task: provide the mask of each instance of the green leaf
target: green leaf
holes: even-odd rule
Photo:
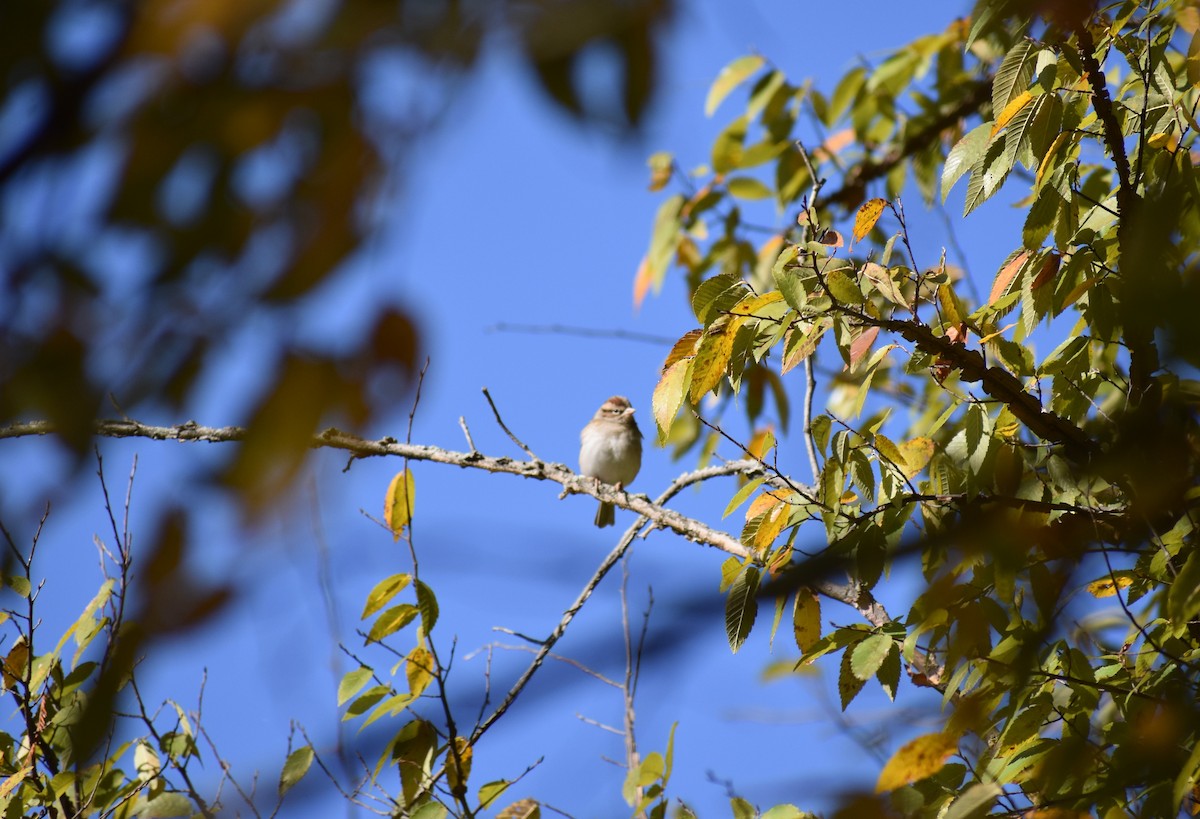
[[[860,680],[864,681],[875,675],[890,652],[894,644],[893,640],[886,634],[874,634],[859,643],[850,650],[851,656],[850,664],[852,673]]]
[[[976,127],[961,138],[953,147],[947,157],[942,174],[941,185],[942,199],[944,203],[949,192],[960,177],[978,163],[983,157],[990,142],[991,134],[991,123],[987,122]]]
[[[736,59],[723,68],[710,88],[705,103],[705,115],[711,117],[719,105],[731,92],[763,66],[764,62],[762,57],[755,55],[748,55]]]
[[[737,274],[719,274],[700,283],[693,294],[691,302],[693,310],[699,321],[706,326],[710,325],[721,315],[722,311],[727,311],[740,301],[750,290],[742,279]]]
[[[725,185],[728,191],[734,198],[753,201],[767,199],[773,196],[772,190],[762,182],[752,177],[741,176],[728,179]]]
[[[402,573],[393,575],[381,581],[375,586],[367,597],[367,601],[360,619],[365,619],[376,612],[380,610],[390,602],[394,596],[408,586],[412,579],[411,575]]]
[[[972,170],[968,183],[964,205],[963,216],[965,217],[999,190],[1012,167],[1012,163],[1005,160],[1004,139],[995,139],[990,142],[983,158]]]
[[[439,608],[436,597],[431,589],[422,581],[418,579],[415,584],[417,603],[421,616],[423,629],[425,634],[431,633],[438,619],[439,613]]]
[[[722,516],[724,518],[741,505],[766,479],[761,477],[749,481],[737,491],[728,504]]]
[[[955,799],[948,810],[942,815],[944,819],[967,819],[985,815],[998,797],[1004,792],[1000,784],[993,782],[979,782],[970,786]]]
[[[847,648],[843,653],[838,679],[838,688],[842,712],[846,710],[848,706],[862,689],[865,683],[852,672],[852,655],[854,650]]]
[[[760,819],[805,819],[805,817],[810,815],[803,812],[798,808],[791,804],[783,804],[772,807],[761,815]]]
[[[278,794],[282,796],[304,777],[310,768],[314,758],[314,752],[312,747],[307,745],[295,750],[287,757],[280,776],[278,787]]]
[[[1039,48],[1032,40],[1023,38],[1006,54],[994,78],[992,94],[992,107],[994,112],[1002,112],[1010,101],[1029,88],[1037,60]]]
[[[864,303],[865,299],[857,284],[841,270],[832,270],[825,275],[825,281],[830,295],[842,304],[857,305]]]
[[[337,695],[337,704],[340,706],[357,694],[367,682],[372,679],[373,669],[363,666],[345,674],[339,684]]]
[[[731,801],[731,808],[733,819],[756,819],[757,815],[756,809],[747,801],[740,797],[734,797]]]
[[[753,627],[757,615],[758,603],[757,597],[761,573],[756,566],[750,565],[745,567],[734,582],[727,597],[725,619],[727,637],[731,648],[734,653],[738,651]]]
[[[511,783],[507,780],[502,779],[490,782],[483,785],[479,788],[478,795],[478,799],[480,803],[480,807],[485,808],[489,807],[491,803],[507,789]]]
[[[901,654],[899,648],[893,643],[891,649],[884,659],[879,668],[876,675],[883,689],[890,699],[894,701],[898,688],[902,668],[901,663]]]

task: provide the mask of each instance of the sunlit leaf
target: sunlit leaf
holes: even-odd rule
[[[398,541],[404,529],[411,520],[415,504],[415,484],[412,472],[406,468],[396,474],[389,485],[385,499],[384,516],[385,522],[393,533],[394,540]]]
[[[869,234],[876,224],[887,204],[887,200],[880,198],[873,198],[864,203],[859,209],[856,215],[853,233],[855,243],[859,242]]]
[[[397,594],[408,586],[412,579],[412,575],[405,573],[392,575],[377,583],[369,594],[362,614],[360,619],[365,619],[387,605]]]
[[[938,772],[958,747],[958,736],[939,732],[920,736],[908,742],[899,748],[886,763],[876,783],[876,793],[894,790],[902,786],[925,778]]]
[[[314,758],[314,751],[311,746],[305,745],[295,750],[289,754],[282,769],[278,785],[278,792],[280,796],[284,795],[298,782],[303,778],[310,768]]]
[[[408,654],[405,660],[405,670],[411,694],[415,697],[423,693],[433,679],[435,670],[433,658],[431,654],[424,646],[418,645]]]
[[[736,59],[725,67],[721,71],[709,90],[705,103],[705,115],[711,117],[722,101],[739,85],[759,70],[764,64],[763,58],[756,55],[748,55]]]

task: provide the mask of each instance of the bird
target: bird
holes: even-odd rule
[[[581,473],[622,489],[633,481],[640,469],[642,450],[642,435],[633,417],[635,410],[624,396],[613,396],[606,400],[581,432],[580,469]],[[594,521],[595,525],[601,528],[615,524],[615,509],[611,503],[601,502]]]

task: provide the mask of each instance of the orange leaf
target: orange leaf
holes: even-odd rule
[[[1011,120],[1034,98],[1030,91],[1026,90],[1012,99],[1005,107],[996,119],[990,135],[994,136],[1001,130],[1008,125]]]
[[[635,309],[639,309],[652,283],[653,277],[648,255],[643,257],[636,273],[633,288],[633,301]]]
[[[767,427],[755,433],[748,444],[747,449],[750,454],[758,459],[762,459],[765,455],[776,443],[772,425],[768,424]]]
[[[660,372],[664,373],[675,363],[684,358],[694,355],[698,340],[704,334],[702,329],[693,329],[684,334],[673,346],[662,366]]]
[[[869,234],[877,222],[887,204],[887,200],[880,198],[873,198],[864,203],[859,209],[856,215],[853,236],[856,243],[860,241]]]
[[[748,507],[745,514],[745,519],[748,521],[764,513],[782,502],[782,497],[780,493],[769,490],[759,495]]]
[[[1059,270],[1061,261],[1061,255],[1056,252],[1051,252],[1043,261],[1041,267],[1031,283],[1031,289],[1036,289],[1041,287],[1054,278]]]
[[[853,340],[850,350],[850,369],[853,370],[866,356],[879,333],[879,327],[870,327]]]
[[[813,152],[813,159],[830,159],[844,148],[851,144],[855,141],[855,133],[853,128],[846,128],[831,135],[819,146]]]
[[[1021,251],[1007,264],[999,271],[995,279],[988,303],[990,305],[994,304],[1007,293],[1013,281],[1028,257],[1028,251]]]

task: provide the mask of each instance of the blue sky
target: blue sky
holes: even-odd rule
[[[797,80],[808,75],[825,91],[855,62],[947,25],[968,4],[940,0],[913,7],[865,0],[847,10],[768,0],[735,4],[701,0],[683,5],[669,36],[657,103],[641,137],[625,140],[583,129],[548,104],[504,48],[492,48],[440,129],[417,144],[398,177],[398,195],[382,229],[303,316],[308,333],[330,341],[355,332],[375,303],[395,300],[417,317],[431,362],[413,432],[413,441],[466,450],[458,419],[464,416],[481,452],[521,456],[493,420],[479,389],[487,385],[511,429],[545,460],[576,464],[579,431],[606,396],[629,395],[647,438],[654,437],[648,404],[666,348],[622,339],[495,331],[496,324],[567,325],[677,337],[695,325],[681,281],[670,276],[661,294],[634,310],[631,283],[662,194],[647,193],[647,155],[671,149],[686,168],[702,164],[731,107],[706,120],[702,105],[711,80],[729,60],[756,49]],[[239,601],[218,619],[174,644],[158,646],[143,669],[146,695],[194,708],[205,670],[204,723],[241,777],[258,768],[265,792],[273,791],[292,719],[304,724],[322,754],[330,757],[338,729],[349,742],[379,740],[341,725],[334,695],[340,674],[353,667],[335,645],[362,646],[353,631],[366,594],[379,578],[407,569],[407,552],[359,511],[380,516],[385,490],[399,463],[360,460],[344,473],[345,457],[321,452],[285,507],[253,528],[244,528],[226,500],[189,482],[201,460],[220,456],[205,445],[104,441],[107,477],[121,489],[135,453],[134,532],[168,501],[202,509],[193,568],[201,575],[235,583]],[[629,591],[637,614],[654,588],[649,637],[667,644],[647,659],[636,709],[641,750],[660,750],[676,722],[676,777],[670,790],[707,816],[725,814],[728,788],[765,808],[780,801],[818,810],[845,788],[871,786],[881,765],[836,723],[836,663],[812,677],[762,683],[766,663],[796,654],[785,628],[768,654],[769,607],[743,651],[732,656],[725,641],[718,581],[722,553],[658,532],[636,545]],[[457,642],[451,689],[468,724],[479,708],[485,668],[481,646],[515,640],[492,630],[495,625],[535,636],[547,634],[619,535],[592,528],[593,499],[557,499],[556,485],[418,463],[414,534],[424,577],[440,598],[442,616],[434,636],[444,654]],[[551,662],[476,752],[473,784],[515,775],[544,759],[509,795],[534,796],[577,817],[625,815],[620,772],[603,758],[621,758],[621,741],[578,717],[620,724],[620,695],[569,666]],[[91,537],[107,531],[96,481],[89,480],[52,515],[40,548],[48,629],[66,627],[99,583]],[[608,578],[556,650],[613,677],[623,669],[616,576]],[[231,340],[227,366],[192,409],[194,421],[210,425],[238,422],[265,358],[249,337]],[[903,682],[895,707],[869,686],[846,717],[868,731],[883,729],[886,753],[931,726],[902,708],[935,714],[937,699]],[[960,221],[961,188],[947,205],[981,287],[1020,237],[996,228],[1012,214],[999,201]],[[3,492],[7,509],[19,508],[64,467],[42,441],[4,443]],[[942,216],[921,211],[915,191],[906,198],[917,254],[933,263],[948,240]],[[329,816],[341,801],[314,769],[285,816]],[[690,465],[649,447],[634,489],[654,495]],[[734,487],[730,480],[681,495],[677,508],[716,524]],[[524,652],[496,650],[491,675],[494,689],[506,688],[529,659]],[[801,480],[808,475],[800,437],[782,442],[780,457]],[[409,405],[368,433],[403,438]],[[319,578],[325,561],[338,621],[330,627]],[[823,620],[850,624],[854,612],[828,605]],[[896,601],[914,589],[899,568]],[[215,781],[218,769],[208,754],[204,775]],[[630,513],[618,511],[618,529],[631,522]],[[799,373],[787,384],[799,401]],[[720,527],[738,529],[736,515]]]

